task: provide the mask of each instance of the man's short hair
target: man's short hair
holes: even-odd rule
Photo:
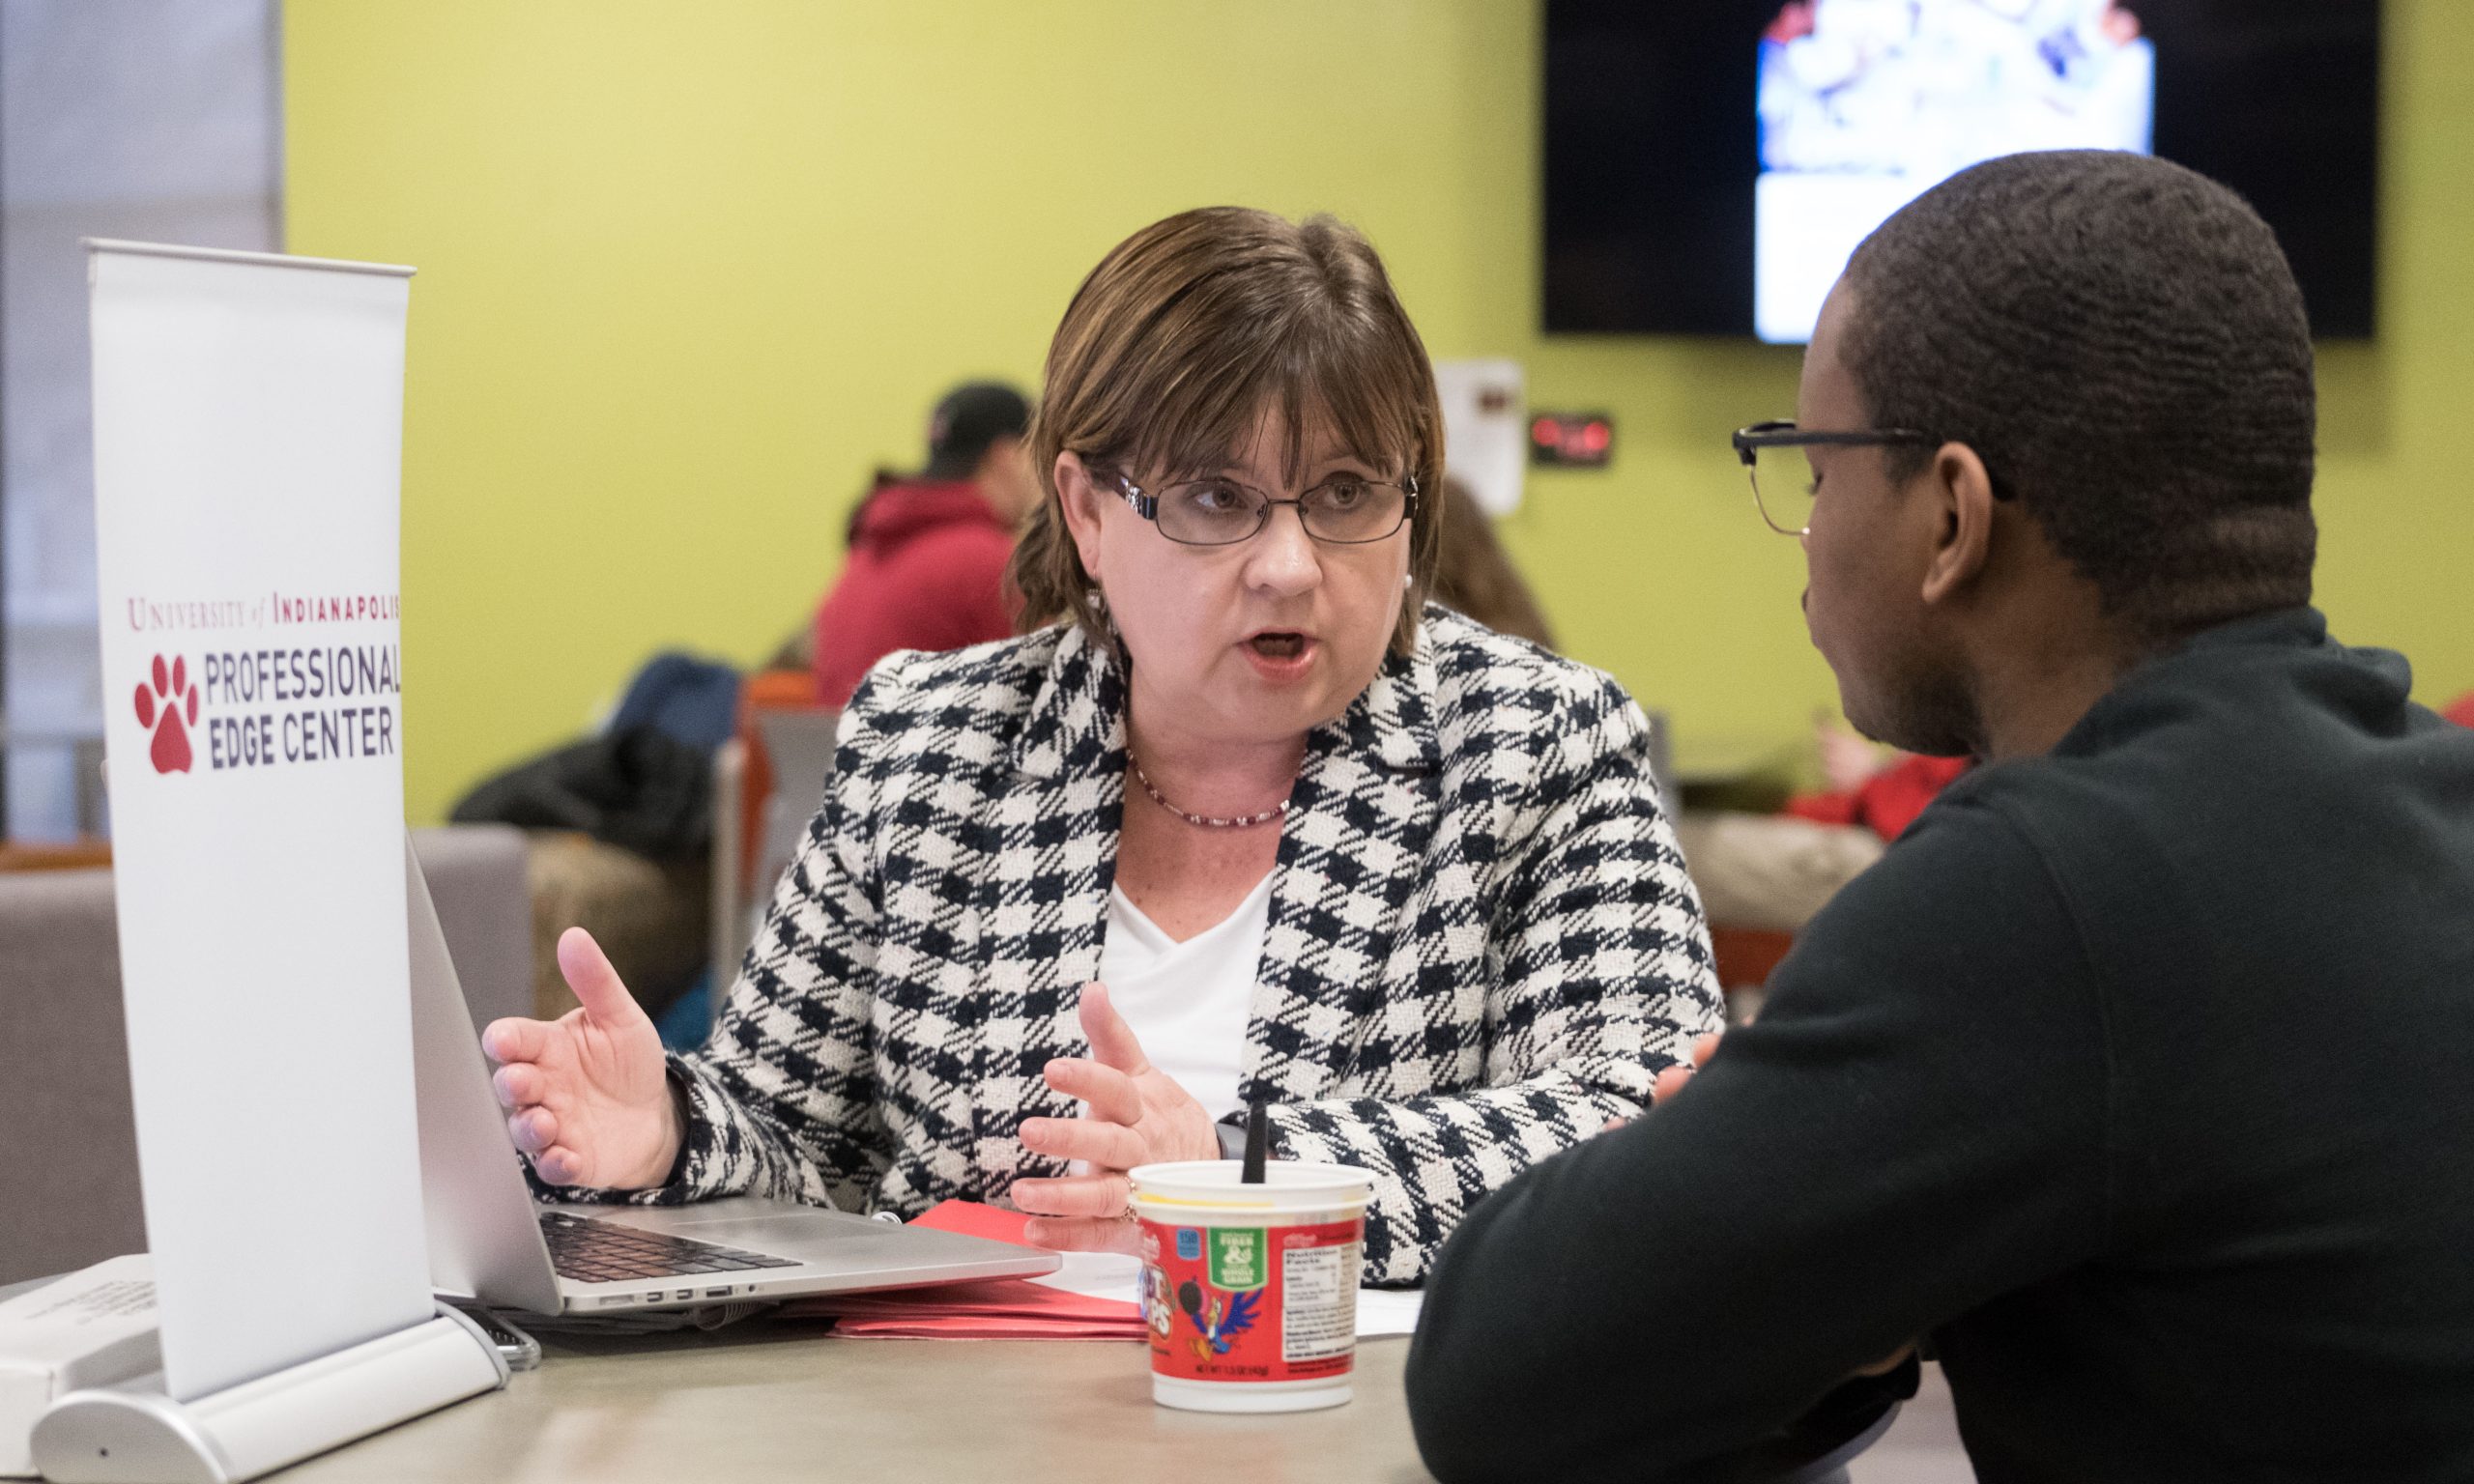
[[[942,397],[931,415],[928,439],[929,458],[921,473],[925,478],[955,480],[970,478],[991,446],[1000,438],[1024,439],[1032,412],[1026,396],[1009,385],[992,382],[973,382],[959,385]]]
[[[2139,642],[2157,646],[2246,614],[2309,602],[2316,534],[2310,507],[2316,414],[2313,353],[2302,298],[2271,230],[2233,190],[2153,157],[2072,150],[1999,157],[1952,176],[1888,218],[1853,254],[1845,278],[1855,297],[1840,354],[1877,426],[1913,428],[1972,447],[2001,494],[2019,499],[2062,556],[2098,587],[2105,610]],[[1911,478],[1930,462],[1931,450],[1895,450],[1892,474]]]

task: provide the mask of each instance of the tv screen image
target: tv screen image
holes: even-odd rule
[[[2367,336],[2373,330],[2380,11],[2378,0],[1546,0],[1543,320],[1548,332],[1747,334],[1782,344],[1806,340],[1827,292],[1860,240],[1904,203],[1969,164],[2017,151],[2086,147],[2150,153],[2189,165],[2242,191],[2280,235],[2319,335]]]
[[[1754,191],[1754,330],[1764,341],[1799,343],[1809,338],[1825,297],[1853,250],[1872,229],[1916,194],[1971,164],[2016,152],[2078,148],[2151,152],[2155,54],[2131,9],[2102,0],[1790,0],[1759,40],[1756,106],[1760,169]]]

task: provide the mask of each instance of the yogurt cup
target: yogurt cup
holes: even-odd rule
[[[1272,1161],[1262,1184],[1243,1184],[1239,1160],[1154,1163],[1131,1171],[1132,1205],[1140,1228],[1140,1297],[1149,1332],[1155,1403],[1183,1410],[1232,1413],[1306,1411],[1341,1405],[1352,1399],[1356,1299],[1363,1258],[1364,1214],[1373,1184],[1366,1171],[1343,1165]]]

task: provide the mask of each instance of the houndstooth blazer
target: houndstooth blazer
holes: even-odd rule
[[[1393,657],[1343,716],[1312,732],[1278,848],[1267,935],[1243,1059],[1242,1096],[1268,1102],[1280,1156],[1362,1165],[1376,1177],[1365,1253],[1368,1282],[1420,1282],[1440,1242],[1470,1206],[1529,1165],[1646,1106],[1653,1077],[1720,1021],[1706,928],[1650,774],[1646,719],[1611,678],[1430,607],[1411,658]],[[901,653],[877,665],[844,713],[829,789],[705,1049],[673,1059],[690,1110],[686,1145],[672,1184],[635,1198],[665,1203],[746,1191],[909,1215],[948,1196],[1001,1201],[1015,1179],[1065,1173],[1017,1141],[1021,1118],[1077,1111],[1041,1080],[1051,1057],[1086,1053],[1074,1004],[1099,966],[1123,805],[1125,681],[1113,649],[1065,626],[949,654]]]

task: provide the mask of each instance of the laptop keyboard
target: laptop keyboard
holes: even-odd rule
[[[538,1214],[555,1271],[564,1279],[591,1283],[709,1274],[800,1266],[795,1261],[582,1217],[560,1212],[543,1212]]]

